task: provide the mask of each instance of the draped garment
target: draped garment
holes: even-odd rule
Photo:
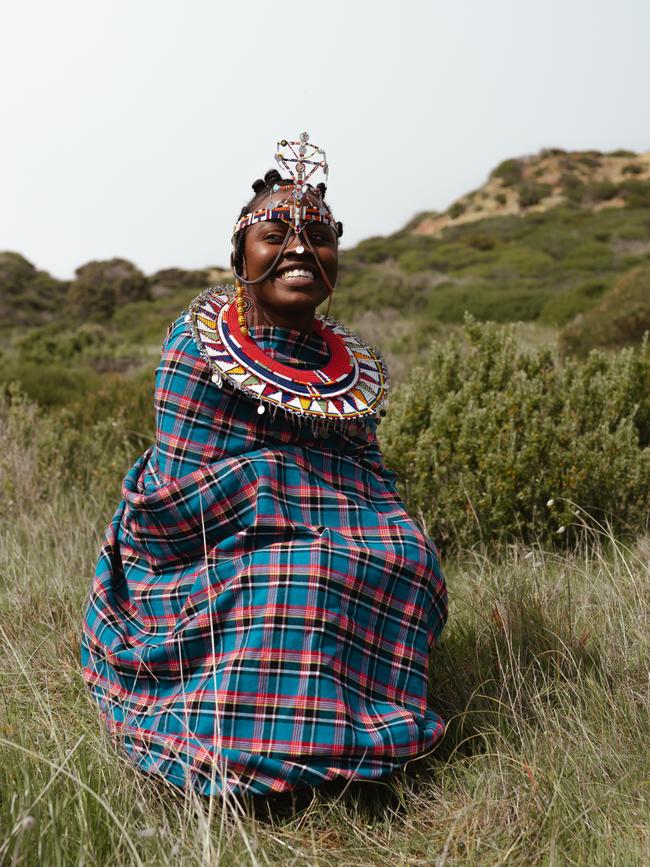
[[[446,619],[446,592],[435,546],[409,517],[397,493],[394,475],[384,467],[373,427],[319,435],[280,414],[258,414],[255,402],[226,386],[216,386],[182,315],[170,328],[155,377],[156,440],[124,478],[121,501],[106,533],[85,617],[82,644],[83,674],[108,726],[140,770],[160,774],[175,785],[211,795],[218,792],[264,794],[317,785],[336,778],[380,778],[431,747],[443,733],[443,722],[427,705],[428,657]],[[259,325],[250,331],[262,349],[285,363],[313,369],[322,366],[329,353],[320,336]]]

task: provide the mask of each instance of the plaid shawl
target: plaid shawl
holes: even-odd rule
[[[210,795],[219,791],[259,794],[285,791],[337,778],[378,778],[431,747],[442,734],[443,722],[426,705],[428,654],[446,619],[446,593],[435,547],[408,516],[394,486],[394,476],[383,466],[374,431],[319,436],[283,417],[258,416],[254,402],[214,383],[182,316],[169,330],[156,376],[157,441],[135,464],[124,480],[121,501],[106,534],[85,618],[82,646],[83,673],[108,725],[140,768]],[[288,363],[316,367],[328,353],[319,338],[277,328],[257,327],[252,335],[266,350]]]

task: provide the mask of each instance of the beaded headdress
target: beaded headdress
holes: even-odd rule
[[[244,215],[236,223],[233,230],[233,237],[240,231],[253,224],[271,220],[279,220],[288,224],[298,236],[308,222],[319,222],[330,226],[338,236],[338,227],[330,209],[324,202],[322,190],[309,182],[320,170],[327,179],[329,170],[324,149],[309,142],[308,132],[302,132],[298,141],[291,141],[283,139],[277,143],[275,157],[279,167],[289,173],[290,179],[274,184],[272,192],[286,192],[286,197],[269,208],[261,208]],[[317,200],[317,204],[313,204],[314,196]],[[306,198],[308,193],[311,205]]]

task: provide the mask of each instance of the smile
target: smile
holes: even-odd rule
[[[310,270],[302,268],[296,268],[291,270],[285,271],[279,275],[283,280],[306,279],[314,280],[314,273]]]

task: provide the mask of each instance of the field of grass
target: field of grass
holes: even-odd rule
[[[650,776],[650,694],[648,672],[650,653],[650,542],[618,545],[604,532],[581,549],[562,554],[512,545],[497,560],[475,553],[459,553],[446,565],[451,597],[450,621],[432,658],[431,703],[449,722],[440,748],[387,782],[318,793],[297,804],[295,815],[286,801],[272,805],[188,798],[135,772],[104,734],[80,676],[78,657],[82,612],[102,532],[113,508],[116,491],[99,485],[66,485],[57,464],[45,464],[30,435],[40,423],[27,406],[19,425],[0,425],[0,774],[0,863],[13,865],[402,864],[608,864],[641,865],[650,862],[648,783]]]

